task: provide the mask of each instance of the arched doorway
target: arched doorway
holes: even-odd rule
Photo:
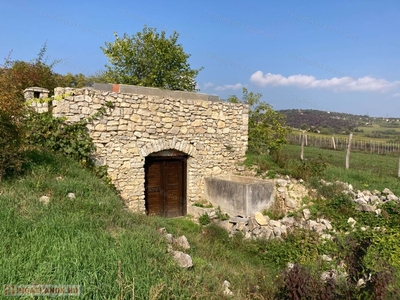
[[[147,214],[154,215],[158,215],[166,217],[174,217],[186,215],[187,208],[186,193],[187,171],[187,154],[176,150],[170,149],[152,153],[145,158],[145,204]]]

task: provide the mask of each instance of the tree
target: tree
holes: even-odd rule
[[[10,56],[6,59],[3,65],[0,65],[0,85],[2,89],[0,96],[0,181],[5,173],[9,170],[19,170],[22,164],[22,153],[24,146],[24,118],[26,110],[25,101],[23,93],[24,89],[35,86],[44,87],[51,91],[62,82],[62,77],[52,71],[53,64],[47,65],[44,60],[44,55],[46,51],[46,43],[40,51],[36,59],[30,62],[18,61],[11,61]]]
[[[144,26],[143,30],[130,37],[125,33],[121,39],[115,32],[115,42],[106,42],[104,47],[100,47],[108,58],[111,65],[106,65],[107,70],[105,74],[108,81],[123,84],[128,84],[168,89],[172,90],[193,91],[197,88],[195,78],[202,68],[196,70],[192,69],[187,61],[190,56],[183,51],[183,46],[177,43],[179,35],[176,31],[167,39],[165,32],[157,33],[155,29]]]
[[[62,75],[62,86],[72,87],[77,88],[81,88],[86,86],[90,86],[94,83],[107,83],[107,81],[105,77],[104,72],[100,71],[99,71],[95,73],[95,74],[87,76],[81,73],[77,74],[73,74],[69,72],[65,75]]]
[[[228,102],[237,103],[241,102],[249,105],[248,143],[248,153],[260,154],[270,152],[278,152],[285,143],[287,142],[286,137],[289,132],[289,129],[286,125],[284,115],[274,111],[270,105],[259,100],[263,94],[250,92],[245,88],[243,88],[243,95],[241,100],[235,95],[229,97]]]

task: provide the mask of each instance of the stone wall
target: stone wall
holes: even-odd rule
[[[39,87],[31,87],[24,90],[24,98],[29,101],[30,101],[29,106],[33,108],[35,110],[40,113],[47,112],[49,108],[48,107],[48,102],[44,101],[42,103],[40,99],[44,99],[48,97],[49,91],[47,89]]]
[[[70,123],[86,119],[96,114],[100,116],[88,124],[88,128],[97,150],[95,160],[98,165],[107,165],[110,177],[130,209],[137,211],[145,211],[144,185],[145,181],[144,167],[146,155],[166,149],[175,149],[188,154],[187,169],[187,197],[188,205],[203,198],[204,177],[234,172],[237,163],[243,159],[247,148],[248,112],[248,105],[228,103],[217,100],[212,96],[195,93],[166,91],[157,89],[112,85],[101,85],[99,90],[92,88],[77,89],[65,88],[55,88],[55,95],[58,100],[53,101],[53,115],[57,117],[66,117]]]

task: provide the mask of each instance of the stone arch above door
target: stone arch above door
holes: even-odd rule
[[[146,157],[152,153],[154,152],[158,152],[163,150],[174,149],[183,152],[187,154],[191,157],[195,157],[197,156],[197,152],[196,147],[192,144],[185,141],[177,141],[175,138],[171,140],[165,140],[161,139],[157,140],[154,140],[146,144],[140,148],[140,153],[142,157]]]

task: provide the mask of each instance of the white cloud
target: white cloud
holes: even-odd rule
[[[257,71],[251,75],[250,81],[260,86],[265,86],[269,85],[276,86],[296,86],[302,88],[322,88],[331,89],[337,91],[367,91],[382,92],[400,86],[400,81],[395,81],[391,82],[384,79],[379,79],[367,76],[357,79],[350,77],[342,77],[338,78],[336,77],[329,79],[317,79],[313,76],[301,75],[302,74],[285,77],[280,74],[263,73],[262,71]]]
[[[215,87],[215,90],[219,91],[232,90],[238,90],[243,88],[243,85],[241,83],[237,83],[233,85],[226,84],[228,85],[219,86]]]
[[[206,89],[210,87],[214,86],[214,83],[210,82],[206,82],[204,85],[204,89]]]
[[[398,93],[396,93],[391,96],[393,97],[400,97],[400,92]]]

